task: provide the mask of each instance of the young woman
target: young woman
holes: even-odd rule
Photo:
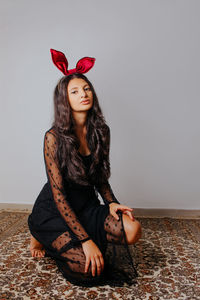
[[[108,180],[110,173],[109,151],[110,147],[110,130],[104,119],[93,85],[83,73],[87,72],[91,67],[91,60],[88,67],[88,58],[82,59],[82,64],[80,69],[80,60],[76,69],[67,72],[67,62],[64,53],[51,49],[52,60],[59,69],[65,69],[64,75],[59,81],[54,90],[54,120],[51,128],[45,132],[43,148],[45,166],[47,175],[47,182],[43,187],[34,204],[32,211],[28,219],[28,223],[31,234],[30,250],[33,257],[39,257],[50,256],[55,260],[59,269],[66,278],[73,283],[83,285],[95,285],[105,280],[106,274],[105,253],[108,241],[115,244],[135,244],[141,236],[141,225],[132,215],[132,209],[127,206],[120,204],[114,195]],[[101,204],[98,196],[99,192],[105,204]]]

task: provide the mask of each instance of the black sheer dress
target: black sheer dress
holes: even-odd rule
[[[39,194],[35,202],[31,213],[28,218],[28,225],[31,233],[44,247],[45,251],[45,255],[53,258],[64,277],[72,283],[84,286],[91,286],[99,284],[105,284],[124,281],[130,283],[131,278],[130,274],[124,274],[124,278],[118,274],[116,279],[111,271],[112,266],[106,259],[105,255],[108,242],[113,243],[113,251],[115,244],[124,244],[128,252],[131,265],[133,269],[133,278],[137,277],[137,272],[133,264],[126,240],[122,218],[122,214],[118,211],[119,220],[116,220],[109,212],[109,203],[114,202],[119,203],[114,194],[108,181],[102,187],[80,185],[63,180],[55,153],[56,137],[52,131],[49,130],[45,132],[43,148],[45,167],[46,168],[47,180]],[[99,248],[104,258],[104,271],[99,275],[92,276],[91,268],[89,266],[89,271],[85,274],[85,255],[82,248],[82,242],[92,239]],[[78,152],[85,165],[88,172],[92,159],[92,154],[85,156]],[[105,204],[101,204],[97,194],[100,194]]]

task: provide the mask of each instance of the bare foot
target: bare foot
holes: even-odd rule
[[[44,257],[45,253],[45,251],[43,245],[39,242],[31,235],[30,244],[30,250],[32,257]]]

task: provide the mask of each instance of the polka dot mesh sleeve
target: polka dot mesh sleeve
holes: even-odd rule
[[[48,130],[44,137],[44,148],[43,146],[45,166],[47,175],[52,191],[54,200],[59,212],[66,223],[71,230],[72,234],[74,240],[82,242],[91,238],[89,236],[78,219],[75,213],[71,207],[67,200],[66,193],[63,187],[62,178],[60,171],[58,162],[55,154],[56,136]]]
[[[105,204],[109,204],[113,202],[120,204],[120,203],[115,196],[110,185],[108,181],[100,186],[95,186],[97,190],[101,196]]]
[[[95,187],[101,196],[105,204],[109,204],[113,202],[120,204],[120,203],[116,198],[113,192],[108,180],[104,183],[100,185],[102,186],[96,185],[95,186]],[[110,147],[110,139],[111,141],[110,129],[108,125],[107,127],[107,131],[106,135],[107,139],[108,155],[109,157]]]

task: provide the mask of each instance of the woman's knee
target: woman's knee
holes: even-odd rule
[[[81,245],[76,247],[72,248],[61,254],[61,256],[62,256],[67,258],[66,263],[68,269],[70,269],[70,272],[76,273],[75,277],[79,276],[79,278],[83,278],[81,279],[87,278],[87,280],[94,278],[94,277],[92,274],[92,268],[90,263],[87,273],[85,273],[86,258]],[[95,276],[97,276],[97,272],[96,271]],[[78,273],[79,275],[76,274]]]
[[[110,235],[117,237],[120,239],[123,237],[122,225],[120,220],[116,220],[115,217],[113,217],[110,213],[106,218],[104,224],[104,228],[106,232],[107,232],[109,236]]]
[[[126,235],[127,243],[129,244],[133,244],[135,243],[141,238],[142,234],[142,230],[141,225],[139,221],[135,220],[134,221],[130,219],[127,215],[123,214],[123,218],[124,228]]]
[[[66,263],[72,272],[83,274],[85,274],[85,268],[86,260],[85,255],[82,249],[82,246],[78,246],[73,248],[72,248],[61,254],[61,256],[65,257],[67,258]],[[91,268],[90,265],[88,271],[87,275],[91,275],[92,276]]]

